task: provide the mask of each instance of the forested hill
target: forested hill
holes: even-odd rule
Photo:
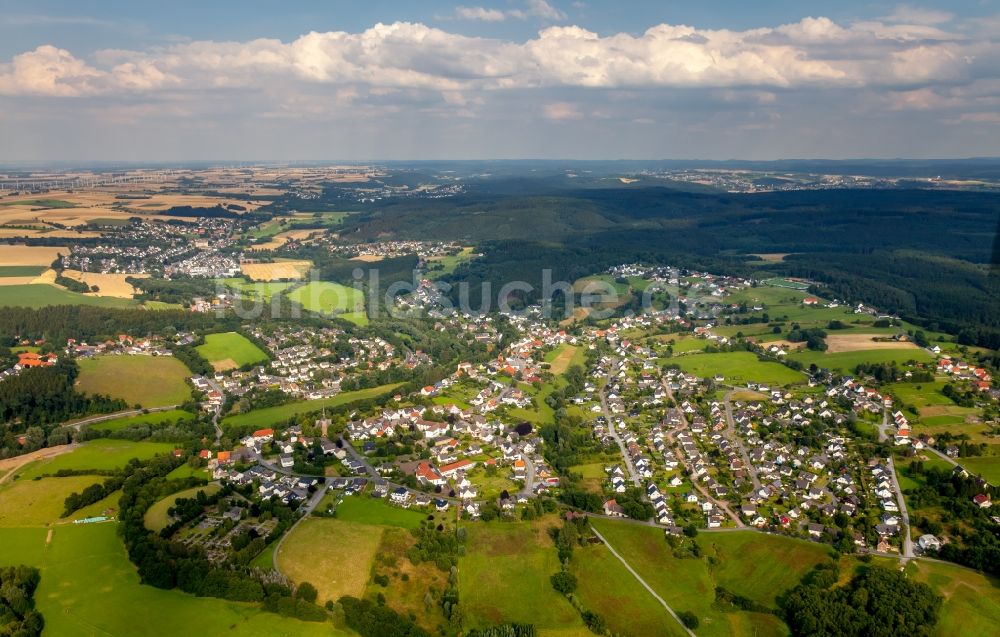
[[[1000,217],[996,194],[978,192],[923,190],[836,190],[738,194],[692,193],[657,187],[632,187],[531,191],[532,181],[525,180],[525,192],[511,195],[494,193],[470,194],[446,199],[385,202],[350,220],[352,236],[363,239],[405,238],[461,241],[479,245],[485,258],[460,268],[454,276],[472,283],[520,280],[539,283],[541,268],[552,268],[556,278],[570,278],[634,259],[724,270],[731,272],[809,276],[827,285],[833,293],[931,322],[955,332],[965,331],[965,341],[1000,346],[1000,300],[989,274]],[[790,253],[784,262],[750,265],[751,254]]]

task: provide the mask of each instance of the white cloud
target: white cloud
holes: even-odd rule
[[[620,33],[602,36],[578,26],[551,26],[526,42],[466,36],[416,23],[378,24],[361,32],[311,32],[286,43],[273,38],[238,42],[196,41],[142,51],[105,50],[84,61],[63,49],[47,45],[0,63],[0,94],[66,97],[121,93],[155,93],[177,89],[211,91],[237,88],[266,91],[279,84],[283,93],[320,87],[365,86],[374,89],[411,89],[470,94],[491,90],[575,87],[594,89],[704,88],[721,89],[780,89],[846,87],[883,87],[904,91],[937,84],[955,85],[1000,76],[1000,51],[995,34],[973,37],[926,26],[869,22],[841,25],[820,16],[785,25],[741,31],[700,29],[683,25],[659,24],[638,35]]]
[[[898,23],[931,25],[949,22],[954,18],[954,14],[947,12],[938,10],[916,7],[905,4],[900,4],[895,8],[893,12],[881,19],[889,22]]]
[[[455,18],[462,20],[492,22],[500,22],[506,20],[506,14],[502,11],[497,9],[481,7],[472,7],[458,6],[455,10]]]
[[[566,19],[566,14],[562,11],[554,7],[545,0],[527,0],[527,14],[547,20],[556,21]]]
[[[564,102],[554,102],[543,105],[543,113],[546,119],[555,120],[575,120],[582,119],[583,115],[575,104]]]

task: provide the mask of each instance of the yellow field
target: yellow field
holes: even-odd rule
[[[576,353],[578,348],[573,346],[566,346],[551,363],[550,370],[553,374],[563,374],[569,367]]]
[[[4,266],[23,265],[49,265],[61,254],[68,255],[70,251],[68,247],[55,247],[12,245],[0,245],[0,265]]]
[[[790,253],[755,253],[750,256],[755,256],[766,262],[779,262],[784,260]]]
[[[305,519],[285,538],[275,556],[277,569],[296,583],[307,581],[315,586],[318,592],[318,602],[322,604],[327,600],[336,600],[345,595],[362,597],[369,577],[372,564],[384,531],[383,527],[327,518]]]
[[[885,334],[830,334],[826,338],[829,353],[837,353],[867,350],[892,349],[919,349],[913,342],[889,340],[885,341],[874,341],[875,337],[886,338]]]
[[[359,254],[358,256],[352,259],[355,260],[365,262],[377,262],[382,260],[385,258],[381,255],[369,254]]]
[[[136,291],[134,287],[125,281],[126,277],[147,278],[149,274],[108,274],[84,272],[72,270],[64,270],[63,276],[75,280],[80,281],[90,286],[97,286],[99,291],[91,293],[95,296],[104,296],[122,298],[133,298]]]
[[[312,262],[305,260],[287,261],[269,263],[241,263],[241,271],[255,281],[271,281],[285,279],[302,279],[312,266]]]

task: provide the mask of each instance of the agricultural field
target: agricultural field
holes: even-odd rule
[[[243,425],[264,426],[287,420],[301,414],[315,412],[325,408],[330,408],[358,401],[367,400],[381,396],[399,387],[402,383],[394,383],[371,388],[338,394],[329,398],[314,400],[298,401],[278,406],[255,410],[241,414],[230,415],[223,419],[223,426]]]
[[[918,409],[935,405],[953,405],[952,401],[941,393],[941,388],[945,387],[943,382],[931,381],[932,382],[909,383],[896,383],[887,385],[883,390],[894,398],[894,402],[908,405]]]
[[[461,264],[471,260],[477,256],[471,247],[464,247],[458,254],[439,257],[431,257],[427,260],[441,268],[439,269],[435,268],[428,271],[428,277],[434,279],[443,277],[452,274]]]
[[[789,354],[789,358],[798,361],[804,365],[816,364],[818,367],[847,372],[851,372],[860,364],[883,363],[895,362],[902,364],[912,360],[921,363],[931,363],[935,359],[923,349],[900,349],[896,348],[835,353],[829,353],[809,350],[805,350]]]
[[[169,443],[140,442],[112,439],[98,439],[85,442],[71,452],[35,461],[23,467],[17,474],[18,480],[28,480],[66,470],[84,471],[89,470],[111,470],[124,467],[131,458],[145,459],[172,451],[175,446]]]
[[[460,598],[467,627],[479,627],[508,622],[532,623],[541,631],[556,629],[582,629],[582,621],[576,610],[550,585],[549,576],[559,571],[560,567],[556,550],[543,524],[514,524],[498,522],[469,525],[466,556],[460,559]]]
[[[191,398],[191,391],[186,381],[190,371],[183,363],[171,356],[138,356],[117,355],[113,356],[101,356],[80,360],[79,365],[78,389],[83,392],[107,395],[125,400],[129,405],[140,405],[144,407],[156,407],[183,403]]]
[[[582,347],[578,347],[566,344],[562,344],[546,354],[545,361],[550,363],[550,371],[554,374],[563,374],[572,365],[584,366],[586,350]]]
[[[77,637],[83,635],[113,635],[117,637],[157,637],[161,635],[228,635],[232,637],[254,637],[265,634],[287,637],[316,637],[343,636],[348,634],[325,623],[308,623],[266,612],[249,605],[210,598],[197,598],[175,590],[164,590],[141,585],[134,566],[129,562],[113,523],[57,526],[51,533],[43,528],[0,529],[0,565],[26,564],[40,568],[42,578],[35,597],[38,608],[45,618],[45,635],[53,637]],[[143,609],[140,621],[133,612],[120,612],[121,609]]]
[[[0,306],[39,308],[57,305],[90,305],[119,308],[136,307],[136,303],[131,300],[108,297],[101,297],[76,293],[52,284],[39,283],[35,284],[0,285]]]
[[[106,274],[65,270],[62,276],[84,283],[93,289],[96,285],[97,290],[91,294],[102,297],[112,297],[130,299],[135,295],[136,289],[124,279],[129,277],[138,278],[146,278],[150,275],[142,274],[116,274],[112,273]]]
[[[785,385],[805,381],[804,375],[781,364],[772,362],[762,362],[751,352],[727,352],[723,353],[697,354],[679,357],[670,360],[677,363],[684,372],[711,379],[717,374],[721,374],[726,384],[737,384],[749,382],[763,383],[769,385]]]
[[[254,281],[265,281],[296,280],[304,278],[313,265],[310,261],[302,260],[290,260],[268,263],[241,263],[241,272]]]
[[[220,485],[215,483],[211,483],[204,486],[194,487],[166,497],[153,504],[146,512],[144,518],[144,524],[149,530],[159,531],[168,526],[171,522],[168,511],[176,502],[179,499],[196,497],[199,491],[204,491],[207,496],[213,494],[221,489]]]
[[[274,560],[278,570],[297,583],[307,581],[315,586],[319,594],[317,600],[321,604],[328,600],[336,600],[345,595],[362,597],[370,575],[370,569],[381,541],[384,527],[329,518],[311,518],[301,522],[285,537],[276,551]]]
[[[29,277],[33,278],[39,276],[47,269],[46,266],[34,265],[4,265],[0,267],[0,278],[24,278]]]
[[[146,424],[161,424],[168,423],[173,424],[192,420],[196,417],[189,412],[177,409],[152,412],[94,423],[85,426],[89,429],[104,431],[115,431],[135,425]]]
[[[312,281],[288,293],[288,298],[297,303],[307,310],[326,314],[364,312],[364,293],[360,290],[336,283],[324,281]]]
[[[973,637],[990,637],[996,634],[997,626],[1000,621],[1000,580],[962,567],[941,563],[918,560],[907,566],[907,573],[916,579],[932,586],[945,599],[933,634],[943,637],[954,635]]]
[[[244,336],[236,332],[209,334],[205,336],[205,343],[196,347],[197,352],[218,371],[222,371],[263,362],[268,360],[267,354],[251,341]]]
[[[231,289],[238,291],[244,296],[263,299],[268,302],[275,294],[280,294],[295,284],[292,282],[249,282],[241,278],[223,279],[224,284]]]
[[[992,485],[1000,485],[1000,456],[983,456],[979,457],[964,457],[959,460],[960,464],[968,470],[971,474],[979,475]]]
[[[0,266],[50,266],[61,255],[68,255],[71,250],[67,247],[31,246],[19,245],[6,245],[0,245]]]
[[[0,486],[0,527],[18,527],[43,526],[58,522],[63,511],[65,498],[75,492],[79,492],[93,484],[101,482],[104,478],[95,476],[74,476],[57,478],[55,477],[36,480],[19,479]]]
[[[859,333],[846,333],[830,332],[825,339],[828,347],[827,352],[833,354],[847,352],[877,350],[915,350],[920,349],[915,343],[908,341],[882,340],[873,340],[877,338],[886,338],[885,334]]]

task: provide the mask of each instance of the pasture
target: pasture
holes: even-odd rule
[[[281,293],[290,287],[294,283],[290,282],[249,282],[241,278],[224,279],[224,284],[228,287],[239,292],[244,296],[262,299],[266,301],[270,300],[275,295]]]
[[[584,348],[563,344],[546,354],[545,361],[550,363],[550,371],[554,374],[563,374],[572,364],[583,365]]]
[[[115,431],[135,425],[149,424],[153,425],[172,424],[193,420],[195,416],[189,412],[177,409],[162,411],[152,412],[94,423],[85,426],[89,429],[104,431]]]
[[[0,278],[8,278],[15,277],[19,278],[28,277],[36,277],[42,274],[48,268],[40,265],[2,265],[0,268]]]
[[[131,458],[147,459],[155,455],[171,452],[175,445],[168,443],[140,442],[112,439],[97,439],[85,442],[71,452],[35,461],[23,467],[17,474],[19,480],[27,480],[55,473],[62,469],[79,471],[92,470],[111,470],[124,467]]]
[[[964,457],[959,460],[960,464],[968,470],[971,474],[979,475],[992,485],[1000,485],[1000,456],[983,456],[979,457]]]
[[[287,297],[309,311],[327,314],[347,312],[364,312],[364,293],[360,290],[336,283],[325,281],[312,281],[287,293]]]
[[[384,395],[400,386],[402,382],[349,392],[344,392],[328,398],[313,400],[298,401],[278,406],[255,410],[241,414],[230,415],[223,419],[223,426],[241,425],[264,426],[284,421],[301,414],[310,413],[359,401],[372,399]]]
[[[144,523],[147,528],[154,531],[159,531],[168,526],[172,521],[167,511],[175,504],[178,499],[191,498],[196,497],[199,491],[204,491],[207,496],[213,494],[221,489],[220,485],[215,483],[211,483],[204,486],[194,487],[163,498],[152,505],[146,512],[144,518]]]
[[[327,600],[336,600],[345,595],[361,597],[369,578],[370,570],[384,531],[383,527],[328,518],[311,518],[301,522],[283,540],[274,557],[276,568],[296,583],[308,581],[315,586],[318,592],[317,601],[322,604]]]
[[[553,589],[548,577],[561,569],[556,550],[543,524],[514,524],[495,522],[469,525],[466,556],[460,559],[459,567],[462,573],[459,584],[460,597],[467,626],[480,627],[509,622],[532,623],[539,629],[573,629],[582,627],[580,616],[564,597]]]
[[[0,487],[0,527],[12,527],[43,526],[58,522],[64,509],[64,501],[70,494],[81,491],[90,485],[101,482],[104,478],[93,476],[74,476],[68,477],[33,480],[20,479]]]
[[[191,372],[183,363],[171,356],[146,356],[108,355],[79,360],[80,372],[76,388],[83,392],[107,395],[125,400],[129,405],[140,405],[144,407],[156,407],[183,403],[191,398],[191,391],[185,380]]]
[[[268,360],[267,354],[251,341],[241,334],[234,332],[210,334],[205,336],[205,343],[196,347],[197,352],[218,371],[232,369],[263,362]]]
[[[944,383],[935,381],[930,382],[910,383],[896,383],[885,386],[885,392],[892,396],[895,402],[902,403],[918,409],[935,405],[953,405],[952,401],[941,393]]]
[[[724,353],[696,354],[679,357],[671,361],[677,363],[683,371],[705,378],[711,378],[720,373],[724,378],[724,382],[733,384],[750,382],[763,383],[769,385],[786,385],[806,380],[802,374],[778,363],[759,361],[757,356],[749,352],[728,352]]]
[[[141,585],[135,568],[128,560],[125,550],[117,536],[115,523],[59,526],[53,530],[51,541],[46,541],[47,532],[45,528],[0,529],[0,565],[27,564],[39,568],[42,575],[35,597],[38,608],[45,618],[45,636],[57,637],[109,635],[116,637],[157,637],[161,635],[225,634],[234,637],[254,637],[262,634],[289,637],[323,637],[346,635],[327,623],[308,623],[262,611],[252,605],[230,602],[212,598],[199,598],[174,590],[164,590]]]
[[[303,278],[312,266],[311,261],[301,260],[291,260],[269,263],[241,263],[241,271],[252,280],[260,281],[297,280]]]

